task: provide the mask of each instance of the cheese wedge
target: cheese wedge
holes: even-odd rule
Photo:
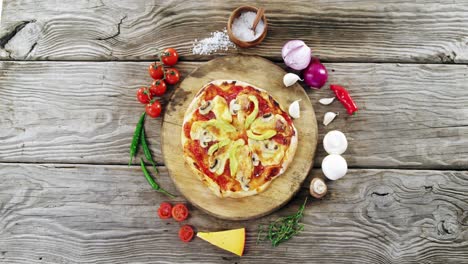
[[[198,232],[196,236],[216,246],[225,250],[233,253],[241,257],[243,254],[245,243],[245,227],[240,229],[236,229],[216,232]]]

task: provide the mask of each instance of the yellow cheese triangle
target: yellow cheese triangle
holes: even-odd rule
[[[196,236],[216,246],[240,256],[244,255],[243,254],[245,243],[245,227],[240,229],[236,229],[216,232],[198,232]]]

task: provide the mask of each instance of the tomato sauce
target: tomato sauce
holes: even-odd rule
[[[219,90],[222,90],[219,87],[213,84],[211,84],[206,88],[205,89],[204,96],[204,100],[206,101],[211,100],[217,95],[219,94]]]
[[[260,176],[263,172],[265,168],[264,167],[263,165],[259,164],[259,165],[254,167],[254,171],[253,176],[256,178]]]
[[[197,109],[194,114],[194,121],[206,121],[217,118],[216,117],[215,114],[211,111],[208,113],[204,115],[200,114],[198,109]]]
[[[266,114],[271,112],[271,108],[268,102],[263,97],[259,96],[257,96],[259,103],[259,116],[262,116]]]
[[[186,124],[185,122],[183,129],[184,129],[184,133],[187,138],[190,138],[190,134],[191,128],[192,123],[191,122],[187,122]]]
[[[271,139],[278,143],[282,145],[284,145],[288,146],[290,143],[290,138],[288,137],[286,137],[282,134],[277,134]]]
[[[207,151],[206,149],[201,147],[198,140],[193,140],[195,141],[190,142],[188,146],[188,149],[191,154],[192,158],[196,161],[198,169],[202,172],[208,176],[213,179],[215,177],[216,177],[209,169],[208,161],[207,156]]]
[[[241,86],[234,86],[230,89],[229,93],[224,92],[224,94],[222,95],[226,100],[229,105],[229,103],[230,101],[236,98],[239,93],[243,90],[243,87]]]
[[[265,177],[265,180],[268,181],[272,179],[273,177],[277,176],[280,171],[280,167],[276,166],[274,167],[268,167],[267,171],[265,172],[267,173]]]

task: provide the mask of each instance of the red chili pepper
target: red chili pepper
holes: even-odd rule
[[[336,96],[342,104],[346,109],[349,115],[353,115],[358,109],[355,103],[349,94],[349,93],[344,87],[337,85],[332,85],[334,84],[330,85],[330,89],[334,92]]]

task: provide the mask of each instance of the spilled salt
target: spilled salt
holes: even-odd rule
[[[226,28],[224,28],[223,31],[219,31],[211,32],[211,36],[200,40],[195,39],[193,44],[192,53],[195,55],[208,55],[220,50],[222,51],[226,51],[230,48],[236,48],[235,44],[230,41]]]
[[[242,13],[238,18],[234,19],[232,26],[232,32],[234,36],[240,40],[245,41],[252,41],[258,38],[263,33],[265,26],[264,21],[260,20],[255,29],[255,33],[253,29],[252,30],[253,23],[256,17],[256,13],[251,11]]]

